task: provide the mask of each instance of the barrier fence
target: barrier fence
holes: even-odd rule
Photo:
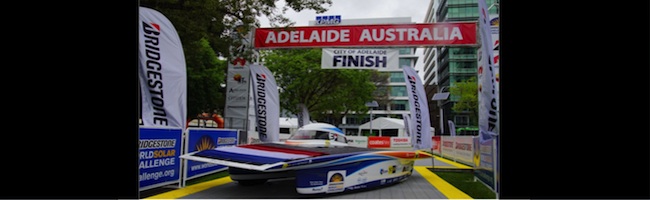
[[[179,128],[165,128],[140,126],[139,143],[139,191],[158,187],[174,185],[179,188],[185,186],[185,182],[194,178],[225,170],[227,166],[188,160],[181,161],[179,156],[188,153],[205,149],[251,143],[248,132],[236,129],[226,129],[190,127],[183,130]],[[476,177],[489,185],[495,183],[495,163],[496,147],[495,140],[480,144],[477,136],[433,136],[432,140],[433,144],[432,153],[475,168]],[[365,136],[348,136],[347,143],[351,146],[366,148],[411,148],[411,137]]]
[[[140,126],[139,131],[139,191],[166,186],[172,186],[180,188],[185,186],[186,181],[195,178],[221,171],[226,170],[226,166],[187,160],[181,161],[179,156],[188,153],[205,149],[236,145],[239,144],[246,144],[246,131],[242,131],[234,129],[200,128],[190,127],[184,130],[177,128],[170,128],[150,127]]]

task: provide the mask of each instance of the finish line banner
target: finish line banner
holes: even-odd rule
[[[281,28],[258,28],[255,30],[254,47],[259,49],[280,48],[323,47],[385,47],[389,46],[393,47],[397,46],[401,47],[410,46],[478,46],[477,41],[477,26],[475,22],[460,22],[452,23],[447,22],[443,23],[409,24],[360,25],[322,26],[312,26]]]
[[[322,50],[321,69],[371,69],[381,71],[397,70],[399,63],[399,49],[380,49],[370,48],[366,49],[362,48],[323,48]]]

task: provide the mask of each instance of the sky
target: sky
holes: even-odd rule
[[[423,23],[429,4],[431,0],[333,0],[330,6],[323,6],[329,10],[325,13],[317,14],[312,10],[303,10],[299,14],[290,9],[284,15],[296,23],[295,26],[308,26],[310,20],[315,20],[315,16],[332,15],[341,15],[341,20],[350,19],[377,18],[400,17],[411,17],[411,21],[415,23]],[[415,69],[422,73],[423,60],[423,49],[419,47],[415,54],[420,56],[416,65]],[[261,27],[270,27],[267,17],[260,17]],[[280,0],[277,4],[279,9],[285,4],[284,0]],[[424,75],[420,74],[421,78]]]

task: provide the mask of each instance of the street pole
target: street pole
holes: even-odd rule
[[[449,93],[443,93],[444,89],[448,88],[448,86],[442,86],[436,94],[434,94],[431,100],[437,101],[437,104],[439,108],[440,112],[440,135],[441,139],[444,132],[444,111],[442,107],[442,101],[448,99],[449,97]],[[434,169],[435,165],[434,166],[435,160],[435,156],[433,157],[432,158],[432,169]],[[433,147],[431,150],[432,156],[433,154]],[[441,148],[440,145],[439,148]]]
[[[443,110],[441,105],[442,105],[440,100],[437,101],[437,102],[439,109],[440,115],[439,119],[440,123],[440,137],[442,137],[443,129],[444,129],[443,122]],[[436,156],[432,156],[432,170],[436,171],[435,170],[435,157]],[[432,147],[431,153],[434,155],[433,153],[433,149]],[[437,147],[440,148],[442,147]]]
[[[438,101],[440,114],[440,131],[441,137],[444,132],[444,113],[441,102],[442,101]]]
[[[444,111],[442,105],[443,105],[442,102],[444,100],[438,100],[438,102],[440,113],[440,131],[441,137],[444,132]],[[440,89],[439,93],[445,92],[443,91],[448,88],[448,86],[444,86]]]
[[[368,136],[372,136],[373,131],[372,129],[373,113],[372,111],[374,110],[372,106],[371,108],[370,113],[370,122],[369,127],[370,125],[370,135]]]
[[[373,131],[372,128],[373,112],[372,113],[374,107],[378,107],[378,105],[377,101],[374,101],[370,102],[366,102],[366,104],[365,105],[370,108],[370,125],[369,123],[370,129],[370,133],[371,135]],[[359,130],[361,130],[360,128]]]

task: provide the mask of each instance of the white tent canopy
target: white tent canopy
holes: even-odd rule
[[[298,119],[296,118],[280,117],[279,123],[280,121],[280,127],[285,128],[299,128],[298,125]]]
[[[372,129],[375,130],[379,130],[379,136],[383,135],[381,130],[393,129],[397,129],[398,131],[398,136],[403,137],[405,136],[405,132],[404,123],[403,119],[393,118],[383,117],[379,117],[373,120],[372,121]],[[369,130],[371,122],[366,123],[359,126],[359,136],[361,132],[363,130]]]
[[[407,137],[403,119],[394,118],[382,117],[378,117],[372,121],[372,129],[375,130],[379,130],[379,136],[382,136],[382,130],[393,129],[397,129],[398,131],[398,137]],[[360,125],[359,128],[358,135],[361,135],[361,131],[364,130],[369,130],[370,128],[370,122]],[[431,135],[434,136],[435,131],[435,127],[431,127]]]
[[[403,119],[394,118],[382,117],[378,117],[372,121],[372,128],[373,130],[384,129],[403,129],[404,127],[404,123]],[[370,122],[365,123],[359,126],[359,129],[366,129],[366,130],[370,129]]]

